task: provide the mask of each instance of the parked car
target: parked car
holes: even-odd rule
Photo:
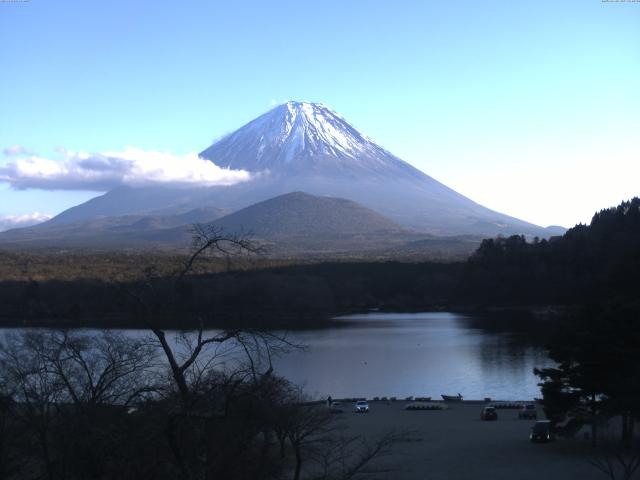
[[[496,411],[495,407],[489,406],[483,408],[480,415],[480,419],[483,420],[489,421],[498,419],[497,411]]]
[[[358,413],[368,413],[369,411],[369,406],[367,401],[361,400],[362,401],[357,401],[355,404],[355,412]]]
[[[552,429],[551,422],[548,420],[541,421],[537,421],[532,428],[531,432],[529,437],[531,442],[548,442],[554,440],[554,435]]]
[[[537,415],[536,406],[535,404],[526,404],[524,405],[523,405],[518,414],[518,418],[521,419],[537,419]]]
[[[332,402],[329,408],[330,412],[333,413],[343,413],[344,411],[344,407],[342,403],[340,402]]]

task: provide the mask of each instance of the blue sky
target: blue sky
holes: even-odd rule
[[[114,1],[104,2],[31,0],[23,3],[0,3],[0,148],[12,154],[0,156],[0,167],[28,154],[60,162],[66,152],[122,152],[128,147],[180,156],[199,150],[272,107],[289,99],[324,102],[387,149],[446,184],[486,206],[542,225],[587,222],[594,211],[640,193],[640,2],[566,1],[434,1],[212,2]],[[0,215],[16,217],[36,212],[54,214],[97,194],[50,184],[47,189],[18,190],[7,181],[0,183]]]

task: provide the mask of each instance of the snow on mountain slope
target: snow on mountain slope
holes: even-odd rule
[[[331,109],[321,104],[290,101],[267,112],[201,152],[200,156],[211,160],[219,166],[256,172],[263,171],[292,174],[322,174],[333,176],[349,174],[387,174],[391,171],[403,176],[417,178],[424,175],[409,164],[397,158],[361,133]]]

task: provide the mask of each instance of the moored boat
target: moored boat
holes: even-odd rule
[[[441,397],[442,397],[444,401],[457,402],[463,401],[462,400],[463,398],[461,394],[459,392],[458,395],[454,396],[450,395],[446,395],[442,394]]]

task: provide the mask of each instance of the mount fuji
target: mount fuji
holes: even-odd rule
[[[358,130],[335,112],[322,104],[290,101],[267,112],[202,151],[200,157],[211,161],[220,167],[251,172],[251,180],[230,186],[200,187],[172,187],[166,186],[120,187],[63,212],[47,222],[29,229],[29,237],[55,227],[56,232],[64,232],[65,227],[112,217],[140,219],[146,217],[180,218],[192,211],[212,210],[231,213],[269,199],[297,191],[320,197],[337,197],[355,202],[386,217],[392,222],[409,231],[441,236],[466,235],[488,236],[518,234],[546,237],[556,232],[489,209],[460,194],[390,153]]]
[[[314,195],[340,197],[356,201],[387,216],[399,224],[415,230],[438,235],[475,234],[479,235],[518,234],[549,236],[549,231],[537,226],[483,207],[446,186],[387,151],[354,127],[334,111],[321,104],[290,101],[273,109],[220,140],[201,152],[200,156],[226,168],[247,170],[260,176],[253,182],[228,188],[228,205],[216,204],[220,208],[233,208],[235,202],[248,204],[293,191],[303,191]]]

